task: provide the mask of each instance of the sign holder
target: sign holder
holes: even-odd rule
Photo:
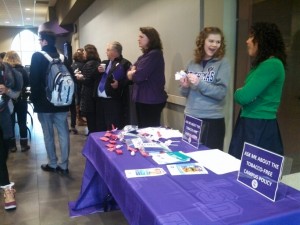
[[[241,183],[258,193],[270,200],[275,202],[278,188],[279,180],[281,176],[283,165],[284,157],[280,155],[270,151],[251,144],[246,142],[244,144],[240,168],[237,180]]]
[[[185,142],[198,149],[201,143],[201,131],[203,123],[203,121],[202,120],[189,115],[185,115],[183,131],[183,135],[182,140]]]

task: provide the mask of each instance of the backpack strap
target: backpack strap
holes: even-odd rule
[[[51,62],[53,61],[53,59],[47,52],[43,51],[38,51],[41,53],[45,56],[45,59],[46,57],[48,61]],[[64,62],[64,55],[60,54],[59,53],[60,56],[59,57],[62,62]]]
[[[51,62],[53,61],[53,59],[49,54],[44,51],[38,51],[43,54],[48,61]]]

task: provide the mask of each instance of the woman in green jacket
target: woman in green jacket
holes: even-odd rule
[[[229,149],[229,153],[237,158],[241,158],[244,142],[246,142],[279,154],[283,156],[283,147],[280,133],[277,121],[277,112],[280,104],[285,77],[286,57],[285,48],[282,36],[276,24],[259,22],[252,25],[247,43],[248,51],[249,56],[253,59],[251,69],[247,76],[243,87],[237,89],[234,95],[234,99],[241,107],[241,111],[235,127]]]

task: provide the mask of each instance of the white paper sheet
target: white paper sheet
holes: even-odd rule
[[[184,153],[187,155],[192,158],[196,161],[198,162],[206,168],[217,174],[223,174],[235,171],[238,171],[240,167],[240,160],[218,149],[214,149],[210,150],[198,151],[188,153]]]
[[[169,129],[161,127],[149,127],[147,128],[139,129],[138,132],[141,133],[146,133],[151,136],[154,138],[152,139],[158,140],[160,138],[170,139],[171,138],[182,137],[182,133],[178,130]]]

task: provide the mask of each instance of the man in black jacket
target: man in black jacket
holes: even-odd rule
[[[114,128],[118,128],[121,129],[124,125],[125,116],[129,116],[126,113],[125,107],[128,106],[128,102],[124,102],[126,100],[128,88],[127,71],[130,68],[131,64],[127,59],[123,58],[122,53],[122,45],[118,42],[115,41],[108,44],[106,53],[109,60],[104,60],[98,68],[98,70],[101,74],[95,85],[94,94],[96,97],[96,108],[97,122],[96,120],[97,131],[101,131],[110,130]],[[105,63],[105,69],[103,66]]]
[[[45,145],[48,157],[48,163],[41,165],[42,170],[49,172],[58,172],[64,174],[68,174],[68,168],[70,145],[70,141],[67,117],[69,106],[55,106],[47,99],[45,90],[46,86],[46,79],[49,62],[41,52],[35,52],[32,56],[30,70],[30,78],[31,94],[30,99],[34,106],[34,112],[37,112],[38,118],[41,124],[43,132]],[[55,46],[56,36],[52,31],[41,31],[39,34],[39,40],[43,51],[47,52],[52,58],[59,58],[59,54]],[[58,135],[61,154],[61,159],[58,163],[55,147],[54,132],[54,126],[56,127]]]

